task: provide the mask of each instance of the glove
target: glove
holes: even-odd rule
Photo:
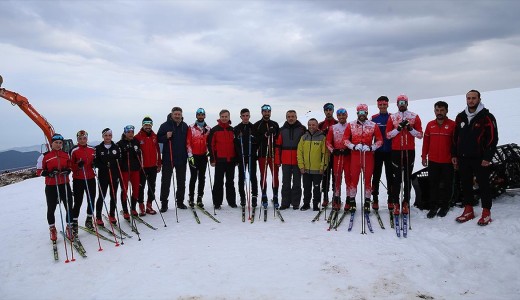
[[[194,157],[193,156],[188,158],[189,166],[194,169],[196,169]]]
[[[62,170],[59,174],[61,175],[65,175],[65,176],[70,174],[71,173],[71,169],[66,169]]]
[[[409,124],[408,120],[404,119],[403,121],[399,123],[397,130],[400,131],[404,128],[407,128],[405,127],[409,126]]]
[[[85,162],[81,160],[77,162],[78,169],[79,167],[80,169],[84,167]]]
[[[342,149],[333,149],[332,155],[333,154],[334,156],[338,156],[343,154],[344,150]]]
[[[57,176],[56,175],[60,172],[56,169],[51,170],[53,171],[47,172],[47,177],[53,178]]]
[[[367,145],[363,145],[362,148],[362,150],[360,151],[366,152],[371,151],[371,147]]]
[[[266,132],[266,136],[272,135],[276,132],[275,131],[273,127],[269,127]]]
[[[361,144],[357,144],[354,148],[353,150],[362,151],[363,147],[363,145]]]
[[[413,129],[413,128],[409,123],[406,127],[408,131],[412,131]]]

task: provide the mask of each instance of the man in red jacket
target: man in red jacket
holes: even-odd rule
[[[393,211],[394,215],[400,215],[399,195],[401,190],[401,184],[404,179],[404,196],[402,206],[402,214],[409,214],[409,206],[411,187],[410,175],[412,174],[415,157],[415,138],[421,139],[423,136],[421,121],[418,115],[408,110],[408,97],[405,95],[398,95],[397,100],[398,112],[390,116],[387,121],[386,132],[387,138],[392,139],[392,158],[394,179],[391,194],[392,201],[389,201],[389,209]]]
[[[452,190],[453,176],[454,171],[451,159],[451,150],[454,131],[456,126],[455,122],[447,117],[448,109],[448,104],[443,101],[437,101],[434,106],[434,112],[437,118],[428,123],[425,130],[422,151],[422,165],[428,168],[428,174],[430,194],[429,211],[426,217],[431,218],[436,216],[443,217],[448,213],[450,206]]]
[[[95,157],[95,149],[92,147],[87,145],[88,139],[88,133],[81,129],[77,134],[77,145],[71,149],[70,157],[71,155],[73,184],[74,204],[72,209],[73,227],[74,234],[77,234],[78,226],[78,219],[83,200],[83,196],[86,192],[87,198],[87,217],[85,223],[85,227],[93,230],[92,213],[92,209],[94,206],[96,195],[96,183],[95,174],[93,169],[93,165]]]
[[[138,201],[141,212],[143,211],[144,201],[144,191],[146,183],[148,183],[147,198],[146,208],[145,212],[152,215],[156,214],[156,212],[153,208],[153,201],[156,199],[155,194],[157,173],[161,172],[162,163],[160,149],[156,133],[152,130],[153,120],[149,117],[145,117],[142,121],[142,129],[133,137],[140,143],[141,155],[142,157],[140,161],[141,167],[140,181]]]
[[[208,150],[209,150],[211,166],[215,167],[213,193],[213,202],[216,209],[220,209],[223,201],[224,187],[224,175],[226,179],[225,187],[226,193],[226,199],[230,207],[235,208],[237,207],[236,200],[236,193],[234,185],[234,180],[236,161],[236,157],[234,145],[234,134],[230,119],[230,111],[225,109],[220,111],[219,116],[218,124],[211,129],[207,141]]]

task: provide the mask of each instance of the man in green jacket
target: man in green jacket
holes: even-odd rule
[[[304,196],[302,210],[303,211],[310,209],[311,195],[313,199],[313,210],[318,212],[321,199],[320,185],[324,170],[327,168],[329,158],[326,146],[326,137],[322,132],[318,130],[318,121],[312,117],[308,122],[308,130],[301,138],[298,144],[298,156],[297,154],[298,166],[303,178]]]

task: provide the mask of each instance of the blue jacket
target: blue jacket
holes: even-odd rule
[[[379,113],[372,116],[371,120],[377,124],[382,134],[383,138],[383,146],[377,149],[376,152],[391,152],[392,148],[391,139],[388,139],[385,133],[386,133],[386,126],[389,116],[390,118],[390,113],[383,114]]]
[[[174,166],[179,166],[186,165],[188,156],[187,149],[187,142],[188,126],[185,122],[181,121],[179,124],[175,123],[171,117],[171,114],[168,114],[166,122],[162,123],[157,133],[158,142],[163,144],[162,153],[163,167],[171,167],[170,152],[170,142],[173,153],[172,152]],[[166,138],[166,134],[170,131],[174,132],[171,140]]]

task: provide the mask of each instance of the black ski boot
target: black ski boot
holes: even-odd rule
[[[85,221],[85,227],[89,229],[94,229],[92,220],[92,216],[89,215],[89,217],[88,215]]]
[[[257,196],[253,195],[255,196],[252,196],[252,207],[256,207],[257,205]]]
[[[204,208],[204,205],[202,200],[203,196],[202,195],[198,195],[197,200],[197,206],[201,208]]]
[[[194,208],[195,204],[194,201],[194,197],[193,195],[189,195],[189,199],[188,203],[191,208]]]
[[[167,200],[165,201],[161,201],[161,205],[160,212],[163,213],[167,212],[168,210],[168,202]]]

